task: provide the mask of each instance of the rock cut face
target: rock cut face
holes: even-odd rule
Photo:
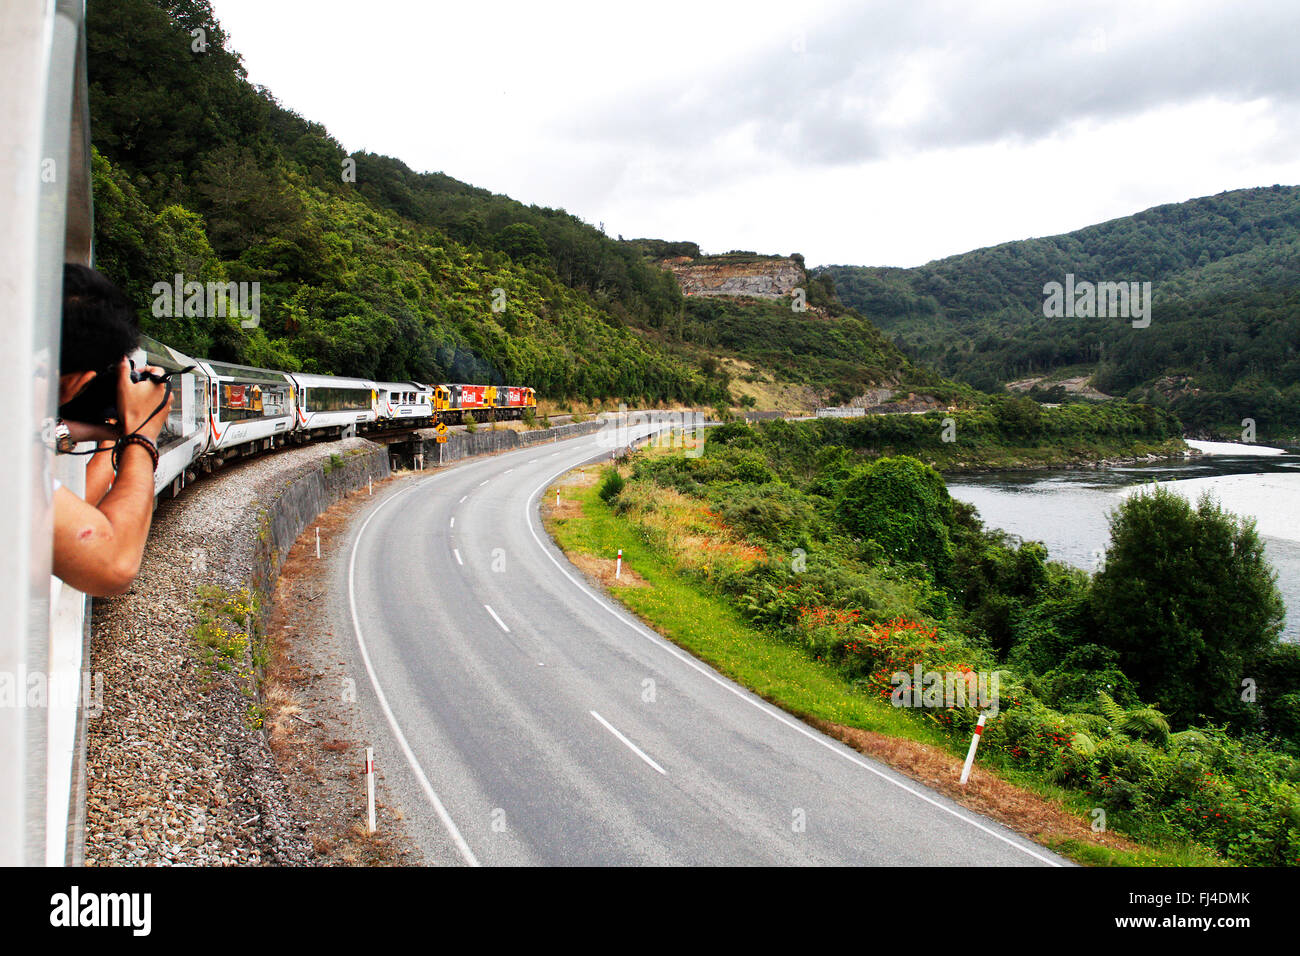
[[[723,258],[717,260],[676,257],[660,264],[674,273],[685,295],[744,296],[760,298],[780,298],[788,296],[796,289],[805,286],[806,278],[803,268],[792,258],[766,257],[735,261]]]

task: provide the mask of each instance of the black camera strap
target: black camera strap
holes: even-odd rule
[[[135,432],[117,438],[112,446],[95,448],[83,451],[73,451],[65,453],[71,455],[84,455],[88,456],[110,451],[114,453],[114,460],[116,460],[118,453],[130,439],[136,436],[143,437],[139,435],[139,430],[161,411],[165,407],[170,395],[170,382],[163,398],[163,399],[150,415],[142,422]]]

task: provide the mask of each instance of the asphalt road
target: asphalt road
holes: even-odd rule
[[[540,528],[538,496],[564,471],[610,452],[598,435],[485,458],[396,484],[356,519],[338,563],[335,613],[354,634],[359,705],[388,788],[428,863],[502,865],[712,864],[947,865],[1060,865],[1066,860],[853,751],[767,704],[667,642],[587,585]]]

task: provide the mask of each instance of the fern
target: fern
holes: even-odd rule
[[[1122,720],[1124,715],[1124,711],[1105,691],[1099,691],[1100,707],[1103,714],[1110,722],[1112,726],[1118,729],[1118,725]]]
[[[1135,739],[1143,739],[1162,747],[1166,746],[1169,740],[1171,728],[1163,714],[1153,707],[1137,707],[1126,711],[1103,691],[1099,691],[1100,707],[1104,715],[1110,722],[1115,733]]]

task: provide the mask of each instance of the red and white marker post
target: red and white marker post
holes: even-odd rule
[[[368,833],[374,833],[376,829],[375,796],[375,783],[373,759],[373,748],[367,746],[366,751],[364,771],[366,782],[368,808],[367,823]]]
[[[986,720],[987,715],[981,714],[978,719],[962,772],[960,780],[961,785],[967,784],[970,773],[977,748]]]
[[[621,567],[623,554],[622,549],[618,549],[616,563],[616,579],[621,578]]]

